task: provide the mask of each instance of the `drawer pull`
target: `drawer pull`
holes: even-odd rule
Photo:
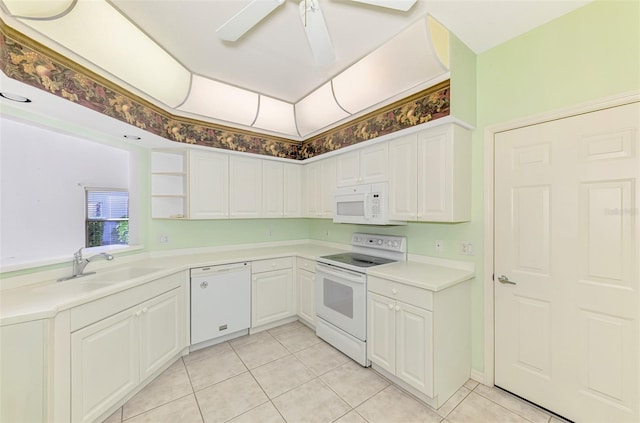
[[[396,305],[395,309],[396,311],[400,311],[400,306],[398,305]]]
[[[397,294],[397,289],[394,288],[391,290],[392,294],[395,294],[393,295]]]
[[[394,305],[390,303],[389,305],[388,305],[390,310],[394,308]]]
[[[139,317],[141,315],[141,311],[139,309],[135,314],[136,317]]]

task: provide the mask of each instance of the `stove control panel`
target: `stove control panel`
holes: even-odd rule
[[[366,247],[380,250],[384,250],[402,253],[406,253],[406,237],[386,235],[379,235],[359,233],[354,233],[352,236],[352,245],[358,247]]]

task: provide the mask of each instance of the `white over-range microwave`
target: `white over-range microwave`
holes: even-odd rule
[[[378,183],[357,185],[337,188],[335,192],[334,211],[333,221],[337,223],[367,224],[372,225],[406,225],[406,222],[389,220],[388,216],[389,208],[388,182],[384,182]]]

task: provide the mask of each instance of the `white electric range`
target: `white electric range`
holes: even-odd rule
[[[323,339],[363,366],[369,366],[366,349],[366,334],[367,280],[366,269],[372,267],[400,261],[406,261],[407,242],[406,237],[355,233],[352,236],[352,251],[318,258],[316,269],[316,334]]]

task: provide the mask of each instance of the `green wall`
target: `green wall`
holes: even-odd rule
[[[262,242],[271,242],[304,239],[309,239],[309,227],[306,219],[235,219],[233,220],[214,220],[192,221],[164,220],[151,220],[149,225],[151,235],[146,246],[154,250],[162,250],[229,245]],[[159,243],[161,234],[168,236],[169,242],[165,244]]]
[[[600,0],[590,4],[478,56],[477,62],[478,98],[478,117],[479,129],[488,124],[508,121],[514,118],[526,116],[638,89],[640,85],[640,1]]]

